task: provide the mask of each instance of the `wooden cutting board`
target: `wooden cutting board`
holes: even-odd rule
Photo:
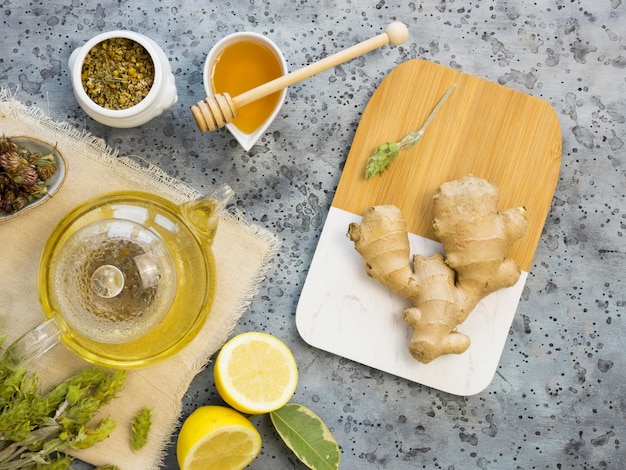
[[[296,314],[296,323],[301,336],[311,345],[387,372],[454,394],[471,395],[483,390],[493,378],[540,238],[558,179],[561,154],[561,131],[556,113],[548,103],[526,94],[428,61],[415,59],[405,62],[393,69],[374,92],[362,115],[302,291]],[[468,173],[486,179],[500,188],[500,208],[525,206],[529,219],[528,231],[508,252],[524,270],[516,286],[499,291],[484,299],[458,329],[471,337],[472,344],[466,354],[442,356],[428,365],[419,364],[407,351],[410,329],[401,319],[406,302],[365,275],[363,262],[346,235],[348,224],[357,220],[373,204],[394,204],[402,210],[409,227],[412,251],[428,255],[441,250],[432,230],[432,196],[442,183],[463,177]],[[396,141],[421,128],[429,114],[453,83],[456,87],[430,124],[423,138],[416,146],[404,149],[386,172],[369,180],[364,177],[366,162],[376,147],[385,142]]]
[[[332,205],[353,213],[362,214],[373,204],[395,204],[402,210],[411,232],[431,239],[435,238],[432,229],[432,195],[443,182],[454,180],[470,173],[488,180],[501,189],[501,208],[525,206],[529,217],[529,228],[523,239],[509,252],[523,269],[529,270],[551,203],[559,175],[562,146],[559,121],[552,107],[542,100],[458,71],[417,58],[401,64],[386,77],[373,95],[363,114],[345,165]],[[364,175],[365,163],[377,145],[390,141],[398,141],[408,134],[419,129],[439,100],[451,85],[456,83],[456,87],[430,125],[420,143],[401,152],[388,171],[380,176],[365,180]]]

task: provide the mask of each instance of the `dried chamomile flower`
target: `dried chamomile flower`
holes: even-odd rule
[[[84,90],[93,102],[105,108],[115,110],[121,110],[129,108],[137,104],[147,96],[154,82],[154,66],[151,56],[142,45],[128,38],[110,38],[97,44],[89,51],[84,60],[81,72],[81,80]]]

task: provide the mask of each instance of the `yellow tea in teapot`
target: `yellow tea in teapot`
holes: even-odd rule
[[[136,191],[120,191],[102,195],[85,202],[68,213],[52,232],[42,252],[38,276],[42,309],[48,319],[25,334],[11,345],[17,365],[26,363],[44,353],[60,341],[86,361],[109,368],[133,369],[156,363],[178,352],[193,339],[203,326],[212,306],[215,293],[215,263],[211,247],[219,215],[234,193],[228,185],[221,185],[206,196],[178,204],[154,194]]]
[[[217,94],[228,93],[233,97],[259,86],[281,76],[282,72],[281,64],[275,53],[266,46],[251,40],[244,40],[228,45],[216,59],[211,72],[212,91]],[[280,92],[276,92],[240,108],[237,112],[237,116],[232,122],[242,133],[254,133],[271,115],[278,104]]]
[[[176,286],[176,275],[174,263],[158,236],[140,225],[127,220],[105,220],[91,223],[76,232],[66,241],[52,265],[52,283],[55,300],[64,321],[75,331],[93,340],[110,344],[118,344],[135,340],[147,334],[160,323],[167,313],[175,296]]]

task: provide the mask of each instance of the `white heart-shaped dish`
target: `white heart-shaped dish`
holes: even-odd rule
[[[265,36],[254,32],[239,32],[228,35],[216,43],[210,51],[205,62],[203,78],[205,90],[207,96],[214,96],[216,93],[213,87],[213,72],[216,62],[219,61],[222,54],[228,47],[239,42],[249,41],[265,46],[273,53],[279,65],[283,75],[287,74],[287,64],[282,53],[275,43]],[[252,132],[245,132],[238,128],[234,121],[226,125],[228,130],[243,148],[245,151],[249,151],[252,147],[265,132],[279,112],[285,99],[287,89],[283,88],[280,92],[277,102],[271,114]]]

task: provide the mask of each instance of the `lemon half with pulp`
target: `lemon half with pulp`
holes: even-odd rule
[[[272,335],[260,332],[247,332],[235,336],[224,345],[217,357],[214,369],[215,384],[218,392],[225,402],[237,410],[249,414],[259,414],[271,412],[286,404],[294,394],[298,380],[298,371],[294,356],[284,342]]]
[[[177,458],[181,470],[240,470],[244,468],[256,458],[260,452],[262,446],[261,437],[254,425],[242,414],[228,407],[210,405],[197,408],[183,423],[177,441]]]

